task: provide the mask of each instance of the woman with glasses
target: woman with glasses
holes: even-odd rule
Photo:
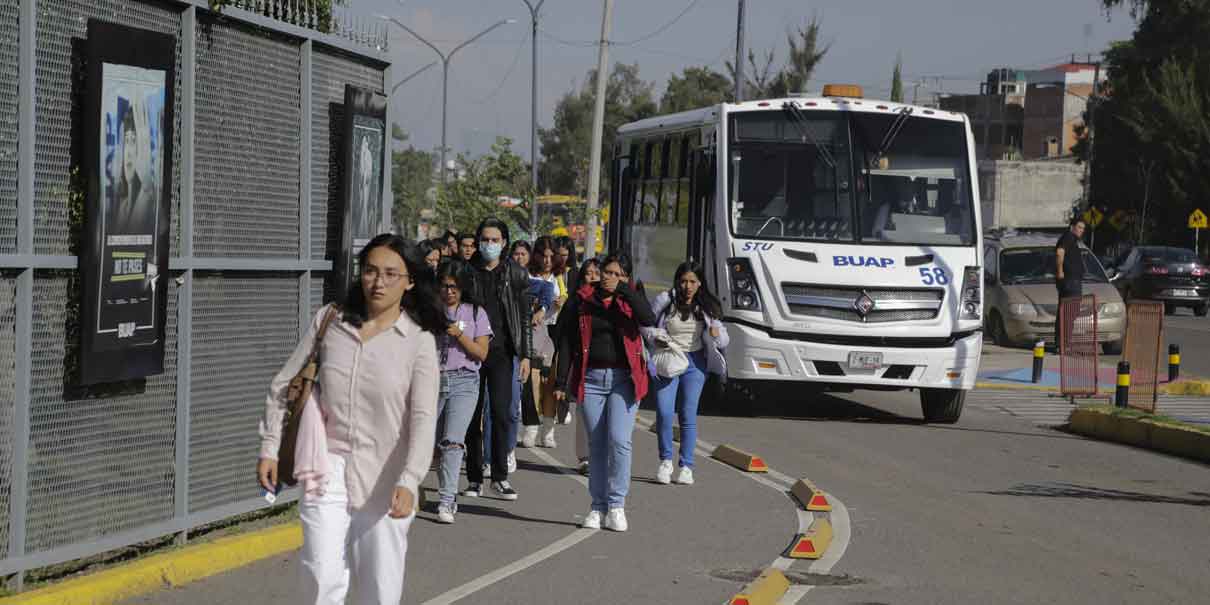
[[[570,396],[580,401],[581,417],[589,436],[589,487],[592,507],[581,524],[583,528],[600,529],[603,516],[605,528],[625,532],[628,526],[624,508],[630,480],[631,440],[638,403],[647,393],[649,376],[644,358],[640,328],[654,326],[655,318],[644,296],[632,288],[629,282],[633,267],[627,256],[614,254],[602,262],[602,280],[595,286],[585,285],[571,297],[561,319],[558,332],[564,342],[561,350],[571,354],[561,356],[556,393],[558,400]]]
[[[436,336],[446,332],[447,320],[434,293],[430,276],[417,250],[390,233],[374,237],[359,254],[360,279],[350,288],[341,316],[330,324],[320,345],[319,404],[323,419],[321,451],[328,453],[312,470],[313,488],[303,492],[299,510],[304,539],[301,555],[305,603],[343,604],[351,585],[361,602],[398,603],[402,595],[408,532],[414,516],[418,487],[431,465],[440,378]],[[328,307],[317,313],[308,332],[272,382],[260,428],[262,440],[257,472],[261,486],[274,493],[277,487],[277,456],[289,384],[306,362]]]
[[[437,518],[439,523],[452,524],[457,509],[456,496],[461,468],[465,452],[465,436],[477,404],[480,378],[479,373],[480,366],[487,356],[492,330],[486,312],[471,296],[473,279],[469,265],[457,259],[447,259],[438,267],[437,278],[449,325],[445,334],[438,339],[441,374],[440,392],[438,402],[440,464],[438,474],[440,499],[437,510]]]

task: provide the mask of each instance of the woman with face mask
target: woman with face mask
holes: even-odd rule
[[[318,460],[297,459],[295,478],[307,472],[299,512],[304,540],[300,555],[304,594],[300,602],[328,605],[343,604],[351,585],[361,602],[398,603],[402,596],[408,531],[413,520],[420,482],[428,471],[433,453],[439,376],[436,335],[445,333],[448,323],[433,290],[430,274],[417,252],[396,235],[383,234],[373,238],[359,254],[360,279],[352,285],[340,317],[333,319],[320,343],[319,393],[320,423],[315,440],[303,447],[305,431],[300,430],[298,452],[316,451]],[[305,364],[329,307],[316,314],[309,330],[271,384],[260,429],[262,441],[257,473],[262,488],[277,492],[278,451],[289,383]]]

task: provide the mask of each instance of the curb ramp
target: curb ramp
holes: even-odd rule
[[[728,605],[775,605],[789,589],[790,583],[781,571],[773,568],[767,568],[759,576],[728,601]]]
[[[822,518],[816,518],[806,533],[798,535],[788,549],[782,555],[793,559],[820,559],[831,544],[833,536],[833,531],[830,521]]]
[[[817,512],[828,512],[833,509],[825,493],[817,487],[808,479],[802,478],[797,481],[791,488],[791,492],[805,510]]]
[[[768,472],[768,466],[761,457],[739,449],[727,444],[723,444],[718,446],[710,456],[715,459],[747,472]]]

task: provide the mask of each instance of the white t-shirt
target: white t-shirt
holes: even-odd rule
[[[670,338],[682,350],[686,352],[694,352],[703,349],[702,334],[706,323],[691,314],[687,320],[683,320],[679,312],[673,306],[669,311],[666,323],[666,330]]]

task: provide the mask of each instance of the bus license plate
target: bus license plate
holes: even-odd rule
[[[872,352],[854,351],[849,353],[848,362],[848,366],[853,369],[873,370],[882,368],[883,353],[879,352]]]

